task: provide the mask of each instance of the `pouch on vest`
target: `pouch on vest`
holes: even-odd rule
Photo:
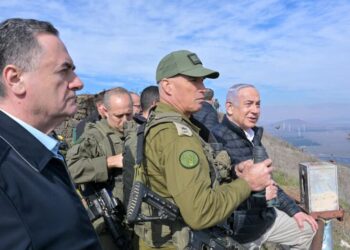
[[[200,138],[204,152],[209,163],[210,171],[210,175],[211,179],[212,187],[219,185],[224,182],[228,182],[232,180],[231,175],[231,161],[230,157],[226,151],[222,149],[222,146],[217,146],[221,143],[209,143],[205,142],[202,138]]]

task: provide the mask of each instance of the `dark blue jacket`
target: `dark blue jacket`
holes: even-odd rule
[[[235,236],[236,240],[242,243],[246,243],[258,239],[273,223],[276,217],[274,209],[266,206],[266,198],[258,198],[251,195],[247,200],[240,205],[234,213],[235,222]],[[219,143],[223,143],[223,148],[227,151],[231,159],[232,164],[235,165],[243,161],[253,158],[253,146],[263,146],[261,140],[263,133],[263,128],[259,127],[253,127],[254,133],[253,144],[248,140],[243,130],[232,122],[228,120],[227,116],[225,115],[221,124],[214,127],[212,131],[211,131]],[[292,216],[301,210],[293,200],[279,187],[277,197],[279,205],[277,208]]]
[[[202,104],[202,108],[198,111],[192,114],[195,119],[203,124],[210,130],[216,125],[219,124],[219,121],[217,112],[212,105],[207,102],[203,102]]]
[[[64,163],[58,159],[42,144],[26,130],[16,122],[0,111],[0,239],[0,249],[13,250],[23,250],[27,249],[40,250],[96,250],[101,249],[96,235],[85,210],[70,180]]]

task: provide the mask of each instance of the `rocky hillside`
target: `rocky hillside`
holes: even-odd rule
[[[78,111],[76,113],[72,118],[68,119],[62,123],[59,127],[56,128],[56,133],[64,137],[64,138],[68,144],[70,144],[72,140],[73,128],[75,128],[79,121],[83,119],[92,113],[94,109],[94,104],[93,95],[88,95],[84,94],[86,95],[79,95],[77,98],[78,107]]]

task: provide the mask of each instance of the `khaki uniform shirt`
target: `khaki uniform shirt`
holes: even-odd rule
[[[123,134],[109,127],[106,120],[102,119],[95,124],[93,123],[88,123],[82,136],[79,140],[80,142],[72,147],[67,153],[66,157],[68,168],[75,183],[80,184],[91,182],[103,182],[107,181],[109,173],[107,166],[107,157],[122,153],[123,151]]]
[[[198,134],[198,128],[191,123],[187,117],[183,116],[183,122],[179,126],[172,122],[162,123],[156,126],[150,128],[145,140],[145,163],[150,184],[152,190],[164,197],[173,199],[179,208],[184,221],[193,229],[204,229],[218,224],[231,215],[235,208],[250,195],[251,190],[247,182],[243,179],[239,179],[213,188],[211,184],[209,164],[203,149],[201,141]],[[155,110],[156,114],[174,112],[179,113],[176,109],[164,103],[160,103]],[[184,124],[187,129],[184,129]]]
[[[114,129],[110,128],[105,118],[95,123],[88,123],[85,128],[84,132],[77,143],[68,151],[66,157],[68,168],[75,183],[79,184],[92,183],[106,183],[110,176],[111,172],[107,166],[107,157],[122,153],[123,151],[123,134]],[[93,225],[98,236],[103,249],[107,250],[116,249],[113,239],[109,233],[102,217],[93,222]],[[121,174],[117,178],[115,173],[112,174],[114,179],[110,179],[111,188],[114,184],[113,192],[113,196],[122,200],[122,188]],[[121,172],[121,169],[114,169],[117,171]]]

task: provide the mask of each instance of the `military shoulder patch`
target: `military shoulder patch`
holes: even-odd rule
[[[184,151],[180,154],[179,161],[182,167],[189,169],[195,168],[199,163],[199,159],[198,154],[191,150],[187,150],[185,151]]]
[[[192,134],[193,134],[191,129],[187,126],[177,122],[173,122],[175,125],[179,136],[183,135],[192,136]]]

